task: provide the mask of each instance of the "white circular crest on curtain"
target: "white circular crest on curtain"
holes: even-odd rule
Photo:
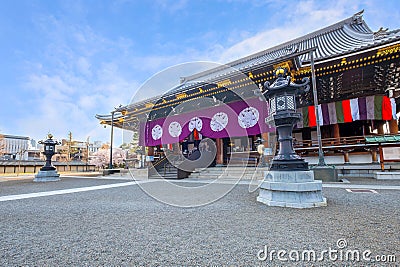
[[[210,126],[213,131],[216,132],[222,131],[227,126],[228,122],[228,116],[226,113],[222,112],[217,112],[212,118],[210,122]]]
[[[239,125],[243,128],[250,128],[256,125],[259,119],[259,113],[257,109],[253,107],[248,107],[244,109],[239,113],[238,118]]]
[[[152,138],[155,140],[157,140],[161,138],[163,133],[163,130],[161,126],[157,124],[157,125],[154,126],[152,130]]]
[[[172,137],[177,137],[181,134],[182,130],[182,128],[181,126],[178,122],[174,121],[175,122],[171,122],[168,129],[169,133]]]
[[[202,129],[203,124],[201,119],[199,117],[195,117],[191,119],[188,126],[189,127],[189,131],[192,132],[196,127],[197,131],[201,131]]]

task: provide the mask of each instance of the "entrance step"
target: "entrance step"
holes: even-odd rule
[[[268,170],[267,168],[245,167],[238,167],[211,167],[204,169],[196,169],[188,178],[201,179],[212,179],[235,180],[241,180],[239,179],[248,180],[253,180],[251,179],[262,180],[264,177],[264,173]]]

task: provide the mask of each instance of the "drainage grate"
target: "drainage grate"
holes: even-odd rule
[[[378,192],[374,190],[370,189],[346,189],[347,192],[354,193],[373,193],[378,194]]]

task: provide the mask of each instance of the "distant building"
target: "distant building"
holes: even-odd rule
[[[29,142],[30,138],[25,136],[5,135],[0,135],[0,149],[1,159],[4,160],[27,160],[28,158],[28,154]]]
[[[61,144],[62,145],[56,146],[57,155],[54,155],[54,160],[63,162],[70,161],[81,161],[86,162],[91,155],[96,152],[100,149],[102,145],[102,141],[92,141],[94,142],[82,141],[62,139]]]
[[[94,153],[98,152],[98,150],[102,147],[103,143],[100,141],[93,141],[93,143],[90,143],[89,146],[89,153],[90,155]]]
[[[33,160],[41,160],[41,153],[42,145],[37,143],[37,141],[33,139],[30,139],[28,147],[28,160],[32,161]]]

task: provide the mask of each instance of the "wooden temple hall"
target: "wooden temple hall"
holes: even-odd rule
[[[257,95],[257,89],[268,80],[271,84],[275,79],[274,72],[278,67],[286,68],[294,83],[300,83],[305,76],[311,78],[311,65],[310,50],[314,50],[313,57],[315,68],[318,105],[314,104],[313,90],[304,93],[297,99],[297,111],[302,113],[303,120],[297,124],[293,132],[295,151],[312,164],[317,162],[318,149],[315,108],[320,118],[322,145],[326,163],[368,163],[386,160],[398,160],[400,144],[398,117],[400,110],[400,29],[390,30],[382,28],[375,32],[371,30],[363,19],[362,11],[340,22],[298,38],[229,63],[182,79],[179,85],[163,95],[127,105],[119,109],[113,116],[113,125],[139,133],[139,143],[143,146],[148,160],[154,160],[153,165],[162,160],[166,150],[189,157],[197,150],[202,139],[208,138],[214,142],[216,151],[213,165],[225,165],[243,159],[240,153],[250,153],[247,164],[256,164],[260,159],[257,149],[258,145],[263,144],[267,151],[274,151],[276,137],[275,129],[266,124],[265,119],[268,115],[268,101]],[[96,115],[102,124],[111,124],[112,119],[110,115]]]

